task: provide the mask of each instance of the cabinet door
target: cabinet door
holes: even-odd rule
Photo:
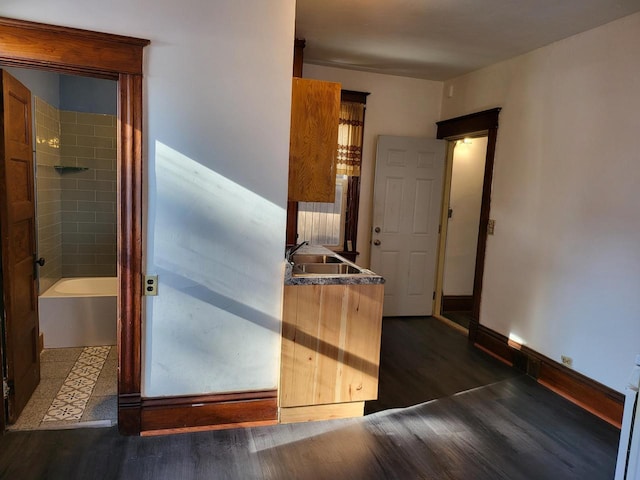
[[[340,102],[340,84],[309,79],[293,78],[292,93],[288,199],[292,201],[321,202],[333,202],[335,193],[335,180]]]
[[[280,407],[287,407],[361,401],[377,398],[379,358],[382,315],[383,285],[310,285],[306,286],[285,286],[280,398]]]

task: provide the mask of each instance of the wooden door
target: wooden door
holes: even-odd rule
[[[34,176],[32,148],[31,97],[29,90],[6,72],[2,70],[2,134],[0,138],[0,150],[2,157],[0,168],[0,227],[2,258],[2,275],[5,322],[5,349],[6,377],[9,385],[8,422],[14,423],[40,381],[40,370],[38,346],[39,331],[38,322],[35,264],[36,243],[35,238],[35,221]]]
[[[442,140],[410,137],[380,136],[378,140],[374,194],[373,226],[371,256],[371,269],[386,279],[383,313],[386,316],[432,315],[439,230],[439,221],[444,171],[446,142]]]

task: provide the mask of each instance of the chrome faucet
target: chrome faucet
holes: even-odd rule
[[[285,257],[288,262],[290,262],[291,257],[294,253],[305,245],[308,245],[309,243],[308,241],[304,241],[299,244],[295,245],[289,249],[287,249]]]

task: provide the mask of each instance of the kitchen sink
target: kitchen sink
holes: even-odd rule
[[[344,275],[363,274],[362,270],[354,266],[343,263],[302,263],[298,264],[294,264],[293,271],[293,276],[300,275]]]
[[[340,258],[330,255],[304,254],[295,254],[291,257],[294,264],[340,264],[344,263]]]

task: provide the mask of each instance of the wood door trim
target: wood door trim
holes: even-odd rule
[[[140,430],[141,367],[142,307],[142,123],[142,75],[121,74],[119,82],[119,158],[118,213],[119,217],[118,240],[119,249],[118,256],[119,299],[118,308],[119,371],[118,384],[119,400],[118,405],[118,424],[121,432],[127,434],[138,434]]]
[[[357,232],[359,212],[360,188],[360,176],[349,176],[348,179],[347,202],[343,248],[345,253],[353,255],[353,262],[358,254],[357,249]],[[351,248],[349,248],[349,241],[351,244]]]
[[[294,50],[293,71],[292,76],[301,78],[303,71],[303,65],[304,49],[307,42],[303,39],[294,39]]]
[[[148,40],[109,34],[0,17],[0,27],[2,31],[2,59],[4,64],[31,68],[35,67],[51,70],[54,64],[57,72],[88,74],[99,77],[117,79],[119,74],[142,74],[141,53],[142,48],[149,44]]]
[[[442,139],[458,139],[475,134],[487,131],[491,129],[497,129],[499,125],[498,121],[498,117],[501,110],[501,106],[496,108],[436,122],[437,128],[437,138]]]
[[[499,124],[498,119],[501,108],[496,108],[463,116],[437,122],[437,138],[451,140],[459,139],[466,136],[485,132],[488,138],[485,165],[479,227],[474,278],[472,320],[469,327],[469,340],[474,343],[477,333],[477,327],[479,323],[479,317],[485,257],[486,252],[487,232],[490,210],[492,180],[497,133]]]
[[[142,267],[142,212],[143,130],[142,113],[143,97],[142,90],[143,48],[150,43],[148,40],[5,18],[0,17],[0,31],[3,41],[0,45],[0,64],[41,69],[61,73],[72,73],[89,76],[119,80],[118,143],[119,192],[118,205],[118,274],[119,278],[118,333],[119,362],[118,377],[118,423],[122,434],[139,434],[141,422],[141,335],[142,313],[141,279]]]
[[[291,247],[297,243],[297,228],[298,206],[298,202],[292,201],[287,201],[286,235],[286,244]],[[295,39],[294,46],[293,77],[301,78],[303,70],[303,62],[304,50],[306,43],[304,39]]]
[[[342,89],[341,92],[341,102],[348,102],[361,103],[366,105],[367,98],[370,92],[363,92],[350,90],[346,90]]]

